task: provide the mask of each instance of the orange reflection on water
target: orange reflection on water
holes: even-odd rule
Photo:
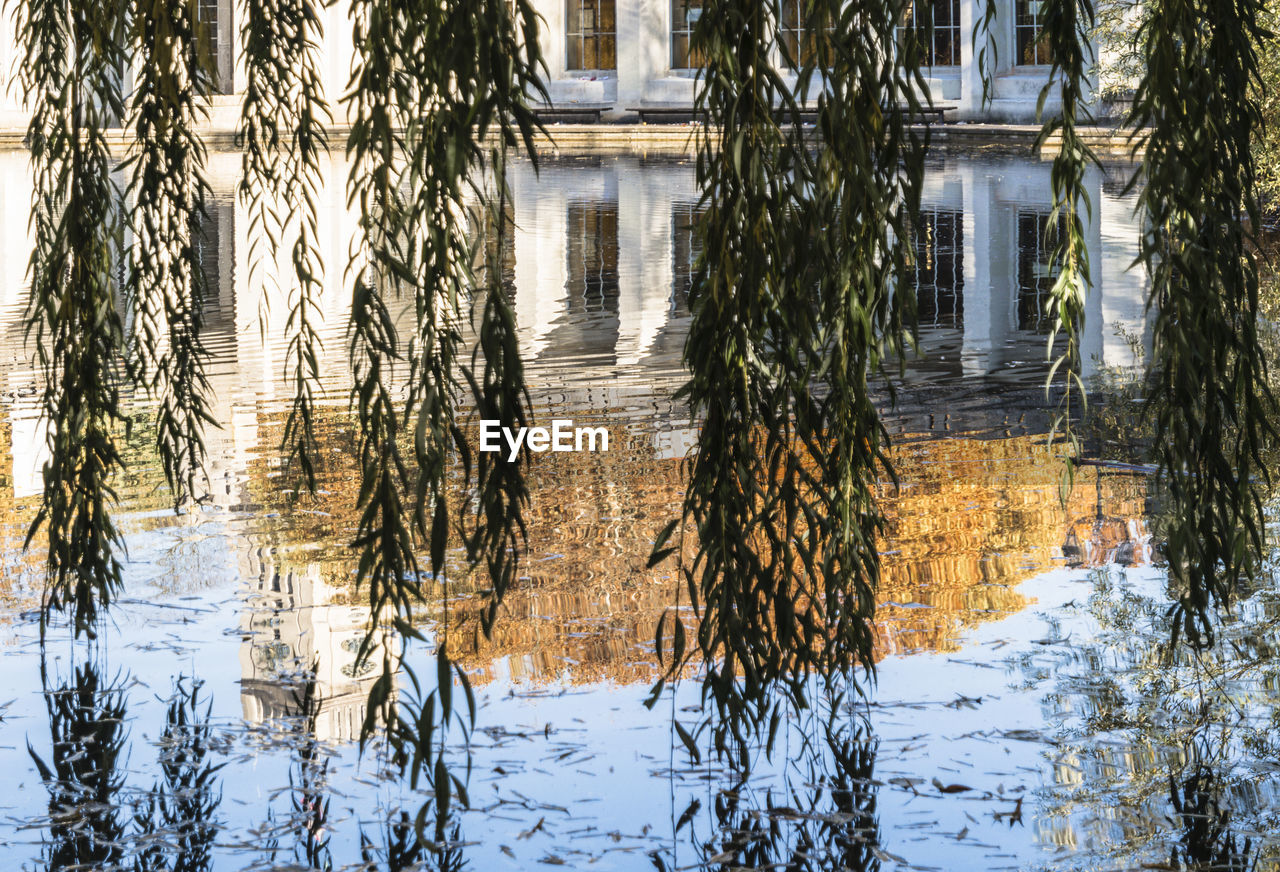
[[[887,522],[878,600],[876,658],[915,651],[953,651],[967,628],[1022,610],[1030,601],[1014,589],[1023,581],[1054,567],[1113,559],[1120,550],[1132,563],[1149,559],[1149,540],[1144,522],[1145,480],[1080,468],[1065,508],[1058,494],[1063,464],[1038,435],[1013,437],[901,440],[892,455],[901,487],[883,481],[878,489]],[[509,593],[492,640],[484,640],[470,625],[450,639],[456,656],[478,672],[479,679],[645,682],[655,678],[659,668],[652,651],[655,625],[664,610],[687,601],[669,564],[646,570],[644,561],[657,531],[678,512],[683,486],[679,461],[657,459],[643,445],[631,444],[605,455],[562,455],[535,465],[531,481],[530,546],[522,587]]]

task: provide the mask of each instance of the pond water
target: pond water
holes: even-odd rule
[[[670,725],[698,704],[696,676],[650,710],[641,705],[659,671],[652,644],[655,621],[677,596],[670,567],[645,568],[651,542],[681,504],[681,460],[696,438],[686,409],[671,396],[681,382],[696,199],[693,165],[682,161],[621,158],[549,159],[538,178],[526,164],[512,168],[514,235],[507,258],[535,415],[609,427],[609,452],[537,455],[531,473],[529,553],[491,641],[455,624],[450,639],[476,687],[480,710],[471,744],[470,810],[458,815],[451,858],[473,869],[963,869],[1276,868],[1277,772],[1278,598],[1264,589],[1248,599],[1215,656],[1161,658],[1168,594],[1152,548],[1155,503],[1143,476],[1085,467],[1065,504],[1060,498],[1061,461],[1045,440],[1048,165],[1019,159],[945,159],[931,165],[916,244],[923,356],[907,361],[889,419],[901,486],[879,485],[888,522],[877,618],[877,680],[838,755],[816,741],[812,716],[797,712],[746,785],[689,758]],[[21,546],[39,494],[45,435],[37,413],[38,378],[21,333],[30,185],[24,154],[0,154],[0,597],[0,773],[0,863],[20,869],[417,869],[441,863],[414,848],[410,821],[423,798],[355,744],[371,679],[355,663],[368,612],[352,585],[356,482],[342,293],[326,293],[321,494],[295,504],[277,450],[289,388],[282,375],[287,297],[264,267],[252,271],[246,213],[233,197],[237,155],[212,156],[216,200],[205,230],[210,368],[220,429],[210,434],[209,497],[196,510],[173,513],[139,404],[118,516],[128,544],[125,592],[95,644],[75,643],[56,625],[42,657],[38,629],[40,555]],[[1142,281],[1130,273],[1137,225],[1118,170],[1095,173],[1089,238],[1097,282],[1083,344],[1089,378],[1119,380],[1141,359],[1147,328]],[[332,258],[345,251],[355,220],[345,207],[342,164],[327,166],[320,231]],[[427,638],[445,632],[427,616]]]

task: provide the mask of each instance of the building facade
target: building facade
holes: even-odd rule
[[[700,62],[691,46],[690,35],[703,10],[703,0],[533,0],[542,20],[541,45],[548,66],[548,92],[555,105],[591,104],[603,107],[606,120],[634,118],[634,108],[651,104],[692,105]],[[933,103],[946,107],[946,120],[1034,123],[1037,99],[1049,73],[1051,60],[1043,42],[1037,39],[1041,23],[1041,0],[996,0],[997,15],[986,29],[986,40],[973,40],[974,26],[985,18],[986,0],[931,0],[934,31],[926,53],[925,81]],[[218,128],[234,127],[245,76],[238,63],[241,7],[235,0],[200,0],[199,11],[210,24],[219,81],[211,123]],[[324,28],[319,60],[326,93],[332,102],[345,91],[351,68],[352,41],[347,2],[340,0],[321,10]],[[12,15],[0,16],[0,127],[15,129],[26,126],[21,94],[14,80],[19,53]],[[801,18],[803,0],[783,0],[782,35],[796,57],[808,40]],[[993,73],[992,99],[984,102],[979,58],[984,56]],[[779,51],[778,68],[787,67]]]
[[[612,106],[618,115],[645,104],[692,104],[700,62],[689,41],[702,10],[702,0],[534,0],[543,18],[542,47],[550,74],[549,93],[555,103],[595,103]],[[971,37],[985,13],[986,0],[930,0],[934,27],[931,44],[926,47],[924,76],[932,102],[947,107],[947,120],[1034,123],[1037,100],[1050,72],[1051,59],[1043,41],[1037,39],[1041,26],[1041,0],[997,0],[998,15],[987,29],[986,44]],[[801,19],[803,0],[782,0],[782,34],[793,58],[802,54],[807,39]],[[980,57],[985,57],[993,75],[993,97],[984,105]],[[778,51],[777,68],[787,70],[782,53]]]

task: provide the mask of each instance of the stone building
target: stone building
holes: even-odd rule
[[[554,102],[602,103],[621,111],[651,103],[691,104],[700,62],[690,47],[690,33],[702,10],[702,0],[534,0],[544,19],[542,46],[550,74],[549,92]],[[926,49],[925,77],[933,104],[945,106],[947,120],[1034,122],[1036,103],[1051,66],[1045,45],[1038,40],[1041,0],[996,0],[999,14],[987,31],[986,58],[992,63],[994,99],[983,107],[983,85],[978,59],[985,46],[971,38],[976,24],[983,19],[984,0],[931,0],[934,26],[931,44]],[[793,57],[801,54],[808,40],[801,20],[802,0],[782,0],[782,33]],[[777,61],[780,70],[786,67],[780,51]]]
[[[690,47],[690,34],[702,11],[702,0],[533,0],[543,20],[541,44],[548,68],[548,90],[554,105],[589,105],[601,108],[605,119],[635,118],[636,107],[692,105],[700,62]],[[1033,123],[1037,99],[1051,67],[1044,43],[1036,39],[1041,25],[1041,0],[996,0],[997,16],[986,30],[986,44],[972,38],[975,25],[983,20],[986,0],[931,0],[934,30],[926,55],[925,80],[933,103],[946,109],[946,120]],[[233,0],[200,0],[200,11],[210,23],[219,81],[211,123],[214,128],[233,128],[245,79],[240,63],[239,5]],[[351,27],[346,0],[340,0],[322,11],[324,30],[320,62],[326,93],[332,101],[345,91],[351,66]],[[26,123],[19,90],[13,82],[18,54],[12,16],[0,16],[0,128],[21,129]],[[802,0],[783,0],[783,38],[798,54],[809,41],[801,21]],[[984,106],[982,78],[978,59],[983,53],[993,68],[993,99]],[[786,67],[779,52],[778,68]]]

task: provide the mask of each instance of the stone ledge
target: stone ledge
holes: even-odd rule
[[[548,153],[688,157],[695,155],[698,126],[693,124],[645,124],[627,123],[577,124],[548,124],[546,132],[535,137],[535,147]],[[949,153],[975,152],[1033,155],[1040,128],[1034,125],[950,123],[930,127],[930,148]],[[1110,127],[1081,128],[1084,139],[1103,160],[1128,161],[1142,158],[1142,149],[1134,151],[1128,131]],[[234,129],[219,126],[202,130],[205,145],[212,151],[236,150]],[[0,149],[24,148],[25,128],[0,127]],[[333,127],[328,132],[329,147],[335,151],[345,148],[349,127]],[[126,149],[126,137],[121,130],[111,130],[107,139],[113,149]],[[1040,149],[1040,158],[1051,157],[1061,138],[1053,136]]]

